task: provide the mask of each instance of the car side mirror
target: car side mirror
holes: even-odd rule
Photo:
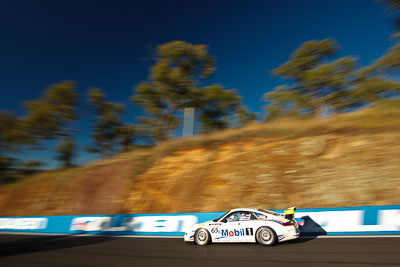
[[[228,220],[225,219],[221,220],[221,222],[226,223],[227,221]]]

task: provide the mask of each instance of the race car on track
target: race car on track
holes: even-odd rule
[[[299,231],[298,224],[294,219],[294,214],[296,207],[286,209],[284,214],[282,214],[267,210],[254,208],[239,208],[231,210],[220,217],[220,218],[193,225],[185,234],[184,241],[189,242],[194,242],[199,245],[206,245],[211,242],[214,243],[221,242],[249,242],[253,243],[257,242],[263,245],[271,246],[279,242],[295,239],[299,237]]]

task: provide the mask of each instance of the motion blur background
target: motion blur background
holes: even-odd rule
[[[0,58],[0,89],[0,216],[11,216],[221,211],[241,206],[257,206],[272,209],[282,209],[295,204],[302,208],[383,205],[400,204],[400,84],[399,80],[400,50],[398,35],[400,1],[337,0],[333,1],[145,1],[2,1],[0,5]]]

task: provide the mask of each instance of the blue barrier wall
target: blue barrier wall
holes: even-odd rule
[[[44,217],[40,216],[34,217],[6,217],[0,218],[0,231],[25,232],[71,234],[87,233],[96,234],[125,235],[144,235],[183,236],[185,229],[196,223],[214,219],[225,213],[223,212],[214,212],[210,213],[188,213],[166,214],[136,214],[102,215],[52,216]],[[295,215],[296,219],[304,221],[304,226],[300,227],[302,235],[310,236],[321,235],[354,235],[377,234],[400,234],[400,205],[394,206],[380,206],[312,209],[301,209],[297,210]],[[278,212],[283,212],[283,210],[275,210]]]

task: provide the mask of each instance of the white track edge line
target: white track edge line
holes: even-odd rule
[[[321,235],[323,236],[310,237],[304,236],[306,237],[299,237],[302,238],[383,238],[387,237],[394,238],[399,238],[400,236],[400,235]]]
[[[105,236],[114,237],[137,238],[175,238],[173,239],[182,238],[183,240],[183,236],[161,236],[151,235],[112,235],[90,234],[74,234],[52,233],[44,233],[22,232],[10,232],[0,231],[0,234],[4,234],[27,235],[31,235],[60,236],[60,235],[65,236],[74,236],[78,237],[83,236]],[[306,236],[298,237],[301,239],[328,238],[400,238],[400,235],[321,235],[319,236]]]

